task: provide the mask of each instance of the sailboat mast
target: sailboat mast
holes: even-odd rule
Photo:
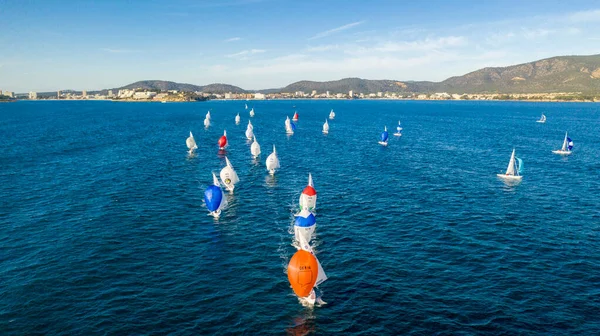
[[[567,136],[568,132],[566,132],[565,135],[564,141],[562,147],[562,149],[560,150],[565,151],[567,150]]]

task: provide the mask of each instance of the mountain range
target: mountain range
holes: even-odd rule
[[[315,90],[319,93],[329,92],[334,93],[346,93],[351,90],[357,93],[393,92],[400,93],[430,93],[434,92],[463,93],[538,93],[571,92],[596,93],[600,91],[600,55],[590,55],[588,56],[559,56],[506,67],[489,67],[474,71],[461,76],[452,77],[440,82],[418,81],[382,80],[372,80],[356,78],[346,78],[341,80],[320,82],[314,81],[301,81],[293,83],[283,88],[260,90],[245,90],[236,86],[225,84],[212,84],[203,86],[158,80],[148,80],[140,81],[112,90],[141,88],[151,90],[161,90],[200,91],[210,93],[221,94],[229,92],[236,93],[260,92],[265,93],[292,93],[298,91],[309,93]],[[96,91],[106,94],[107,90]]]

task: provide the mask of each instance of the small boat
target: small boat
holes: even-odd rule
[[[236,125],[240,124],[241,118],[240,119],[240,115],[239,112],[235,118],[235,123]]]
[[[298,121],[298,114],[299,113],[295,112],[292,119],[294,121]]]
[[[225,157],[226,162],[226,166],[221,170],[220,175],[221,180],[225,186],[228,191],[233,192],[236,184],[239,182],[239,178],[233,167],[227,157]]]
[[[189,150],[189,154],[191,154],[195,151],[194,150],[198,148],[197,146],[194,138],[192,132],[190,132],[190,134],[188,138],[186,140],[186,144]]]
[[[519,158],[515,157],[515,149],[513,149],[506,172],[503,174],[497,174],[498,177],[509,180],[521,180],[522,178],[523,161]]]
[[[545,123],[546,121],[546,117],[542,112],[541,118],[535,122],[541,123]]]
[[[280,163],[277,156],[276,151],[275,145],[273,145],[273,152],[267,157],[266,162],[266,167],[270,174],[274,176],[275,171],[280,168]]]
[[[209,186],[205,191],[204,196],[204,200],[207,207],[209,211],[209,215],[215,218],[219,218],[222,211],[226,206],[227,202],[216,175],[212,172],[213,178],[213,185]]]
[[[248,140],[252,140],[254,136],[253,130],[253,126],[249,120],[248,124],[247,129],[245,133],[246,136]]]
[[[294,130],[290,121],[289,117],[286,117],[285,124],[286,135],[287,134],[294,134]]]
[[[252,108],[249,113],[250,117],[254,117],[255,115],[254,109]]]
[[[167,103],[167,101],[163,100],[162,99],[161,103]]]
[[[251,153],[255,158],[259,156],[261,152],[260,146],[256,139],[255,135],[253,138],[253,141],[251,145]]]
[[[248,108],[247,104],[245,104],[245,108],[247,111]]]
[[[327,119],[326,119],[325,123],[323,125],[323,130],[321,131],[325,134],[328,134],[329,132],[329,125]]]
[[[220,137],[218,141],[219,149],[223,150],[227,145],[227,136],[226,131],[225,129],[223,136]]]
[[[335,117],[335,111],[334,113],[333,108],[330,112],[329,117],[330,120],[333,120]]]
[[[302,250],[311,251],[310,243],[313,234],[316,228],[316,219],[314,214],[307,209],[303,209],[295,216],[294,223],[294,231],[295,239],[297,243],[297,247]]]
[[[210,120],[209,118],[205,118],[204,120],[204,124],[205,128],[208,128],[210,125]]]
[[[385,126],[383,131],[380,136],[380,140],[378,143],[383,146],[387,146],[388,144],[388,134],[387,127]]]
[[[299,202],[300,210],[314,211],[316,207],[317,193],[314,187],[313,182],[312,175],[309,173],[307,186],[305,187],[300,196]]]
[[[566,131],[564,140],[562,146],[560,150],[553,150],[552,153],[562,155],[569,155],[572,153],[572,149],[574,145],[572,139],[568,137],[567,133]]]
[[[401,131],[404,129],[401,126],[401,124],[399,120],[396,132],[392,135],[397,136],[402,136]]]
[[[313,305],[317,302],[323,303],[316,294],[315,289],[316,287],[328,279],[320,263],[309,246],[310,251],[302,249],[298,250],[290,260],[287,270],[288,279],[293,290],[301,302],[309,305]]]

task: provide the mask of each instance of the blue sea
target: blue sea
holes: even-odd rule
[[[247,101],[257,112],[251,123],[263,151],[258,161],[253,160],[244,133],[249,117],[243,101],[212,101],[199,103],[23,102],[0,104],[0,335],[308,335],[599,335],[600,331],[600,105],[591,103],[565,103],[327,100]],[[285,268],[293,253],[293,215],[310,171],[318,194],[316,235],[312,245],[329,279],[319,287],[325,304],[311,309],[300,304],[289,286]],[[230,140],[226,153],[241,179],[220,219],[211,218],[203,202],[203,191],[225,164],[216,144],[225,129]],[[521,184],[507,184],[495,176],[505,171],[513,148],[525,164]],[[282,167],[272,178],[265,169],[265,159],[275,144]],[[563,157],[550,153],[561,146],[566,130],[575,143],[572,156]],[[296,134],[285,135],[284,119],[299,111]],[[199,147],[195,155],[189,156],[184,142],[192,130]],[[321,134],[321,127],[332,108],[336,113],[328,135]],[[391,131],[388,148],[376,144],[385,125]],[[402,138],[391,136],[399,119],[404,127]],[[205,131],[202,120],[211,109],[212,125]],[[543,112],[549,118],[544,125],[535,122]],[[238,111],[243,119],[240,125],[233,124]]]

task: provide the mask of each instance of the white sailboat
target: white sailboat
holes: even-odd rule
[[[498,177],[509,180],[521,180],[522,176],[521,174],[523,167],[523,161],[519,158],[515,157],[515,149],[513,149],[506,172],[503,174],[497,174]]]
[[[552,153],[562,155],[569,155],[572,153],[572,149],[574,144],[571,138],[569,138],[567,133],[566,131],[564,140],[562,146],[560,150],[553,150]]]
[[[546,117],[542,112],[541,118],[535,122],[541,123],[545,123],[546,121]]]
[[[326,118],[324,125],[323,123],[323,128],[322,132],[325,134],[328,134],[329,132],[329,125],[327,120]]]
[[[236,125],[240,124],[241,118],[240,119],[240,114],[238,113],[235,118],[235,123]]]
[[[333,108],[330,112],[329,117],[330,120],[333,120],[335,117],[335,111],[334,113]]]
[[[247,104],[245,104],[245,108],[247,111],[248,108]]]
[[[225,158],[226,162],[226,166],[221,170],[220,175],[221,180],[225,186],[228,191],[233,192],[236,184],[240,181],[239,180],[238,176],[230,162],[226,156]]]
[[[209,215],[215,218],[219,218],[222,211],[227,205],[227,201],[224,195],[219,182],[215,174],[212,172],[213,178],[213,185],[209,186],[205,191],[204,198],[205,203],[209,211]]]
[[[248,140],[252,140],[254,136],[253,130],[253,126],[249,120],[247,128],[245,132],[245,134]]]
[[[383,131],[380,136],[380,140],[378,143],[383,146],[387,146],[388,144],[388,135],[387,126],[385,126]]]
[[[266,162],[266,167],[270,174],[274,176],[275,171],[280,168],[280,163],[276,153],[276,149],[274,144],[273,147],[273,152],[267,157]]]
[[[205,128],[208,128],[210,125],[210,120],[208,117],[204,119],[204,124]]]
[[[392,135],[397,136],[402,136],[401,131],[404,129],[401,126],[400,120],[397,127],[396,130],[396,132]]]
[[[260,146],[256,139],[255,135],[253,138],[253,141],[251,145],[251,153],[255,158],[259,156],[261,152]]]
[[[286,117],[285,124],[286,134],[294,134],[294,131],[291,125],[291,121],[290,121],[289,117]]]
[[[208,111],[206,115],[205,119],[208,119],[210,122],[211,116],[210,111]]]
[[[186,140],[186,144],[189,150],[189,154],[191,154],[195,151],[194,150],[198,148],[196,144],[195,140],[191,131],[190,130],[190,135]]]
[[[254,109],[252,108],[249,113],[250,117],[254,117],[255,115]]]

